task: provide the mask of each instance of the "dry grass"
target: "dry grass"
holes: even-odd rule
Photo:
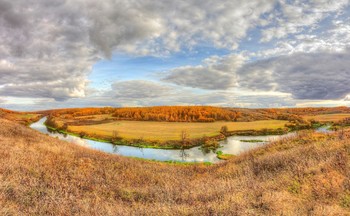
[[[336,135],[319,135],[311,133],[300,133],[297,138],[283,140],[236,157],[223,163],[211,166],[197,165],[184,166],[138,160],[102,153],[60,141],[20,125],[0,119],[0,215],[350,215],[350,169],[349,165],[350,143],[349,136],[343,139]]]
[[[0,118],[7,119],[13,121],[15,121],[22,124],[27,125],[39,120],[42,115],[40,114],[30,113],[22,112],[18,112],[14,111],[6,110],[0,108]]]
[[[338,113],[336,114],[328,114],[320,115],[308,116],[304,116],[305,119],[310,120],[314,119],[315,120],[321,122],[337,122],[349,117],[350,117],[350,114],[348,113]]]
[[[110,123],[102,124],[78,126],[69,126],[69,131],[76,133],[84,132],[88,134],[106,137],[112,137],[114,131],[117,131],[120,136],[127,139],[137,139],[142,138],[146,140],[156,140],[160,141],[175,140],[180,140],[181,131],[186,130],[189,134],[191,138],[200,138],[204,136],[215,136],[220,134],[220,130],[222,126],[226,125],[230,131],[239,130],[251,130],[272,129],[283,128],[287,121],[271,120],[262,120],[264,121],[244,122],[223,122],[201,123],[175,122],[161,122],[139,121],[118,121]]]

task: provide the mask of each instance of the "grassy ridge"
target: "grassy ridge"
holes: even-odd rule
[[[106,154],[60,141],[17,124],[0,119],[0,215],[201,215],[230,215],[234,213],[238,215],[343,215],[350,214],[349,164],[350,146],[350,134],[347,130],[345,135],[333,134],[300,133],[297,137],[279,141],[231,159],[226,162],[210,166],[202,165],[181,166],[164,163],[143,161]]]
[[[326,114],[320,115],[308,116],[304,116],[305,119],[310,120],[315,120],[321,122],[337,122],[350,117],[350,113],[338,113],[334,114]]]
[[[42,115],[41,114],[25,112],[18,112],[4,109],[0,108],[0,118],[6,119],[17,122],[24,125],[28,125],[39,120],[40,119]]]

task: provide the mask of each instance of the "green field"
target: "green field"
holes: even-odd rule
[[[336,114],[327,114],[311,116],[304,116],[305,119],[309,120],[313,119],[317,121],[324,122],[336,122],[350,117],[350,113],[340,113]]]
[[[204,136],[214,136],[219,134],[222,126],[226,125],[229,131],[244,130],[251,130],[272,129],[283,128],[287,121],[273,120],[262,120],[264,121],[244,122],[223,122],[201,123],[167,122],[132,121],[118,121],[110,123],[93,125],[79,126],[69,126],[69,131],[76,133],[84,132],[90,135],[94,135],[108,137],[112,137],[113,132],[117,132],[120,137],[128,139],[139,139],[164,141],[169,140],[180,140],[181,131],[185,130],[189,133],[189,138],[200,138]]]

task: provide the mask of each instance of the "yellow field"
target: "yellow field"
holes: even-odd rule
[[[273,120],[263,120],[265,121],[245,122],[223,122],[201,123],[168,122],[158,122],[136,121],[118,121],[104,124],[81,126],[69,126],[68,130],[77,133],[84,132],[91,135],[95,134],[100,136],[111,137],[114,131],[118,132],[118,135],[127,139],[137,139],[142,138],[148,140],[157,140],[161,141],[172,140],[179,140],[182,131],[185,130],[189,133],[189,138],[199,138],[205,136],[213,136],[218,135],[222,126],[226,125],[229,131],[240,130],[251,130],[272,129],[283,128],[287,121]]]
[[[78,116],[74,118],[77,120],[84,120],[88,119],[90,120],[94,120],[99,121],[97,120],[111,119],[113,118],[111,114],[103,114],[99,115],[94,115]]]
[[[313,119],[317,121],[324,122],[336,122],[344,119],[350,117],[350,113],[340,113],[336,114],[326,114],[322,115],[308,116],[304,116],[305,119],[309,120]]]
[[[25,119],[24,120],[26,119],[37,118],[42,115],[38,114],[30,114],[24,113],[22,114],[10,114],[13,116],[17,119],[21,120]]]

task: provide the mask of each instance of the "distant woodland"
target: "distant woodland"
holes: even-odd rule
[[[115,120],[155,121],[176,122],[203,122],[226,121],[240,121],[245,122],[250,121],[276,119],[277,120],[285,120],[303,122],[302,115],[314,115],[338,113],[350,113],[350,108],[346,107],[318,108],[307,108],[259,109],[233,108],[228,108],[205,106],[157,106],[155,107],[139,107],[117,108],[108,107],[100,108],[84,108],[64,109],[45,111],[40,112],[54,117],[58,117],[66,119],[75,119],[81,117],[86,117],[96,115],[110,115]]]

